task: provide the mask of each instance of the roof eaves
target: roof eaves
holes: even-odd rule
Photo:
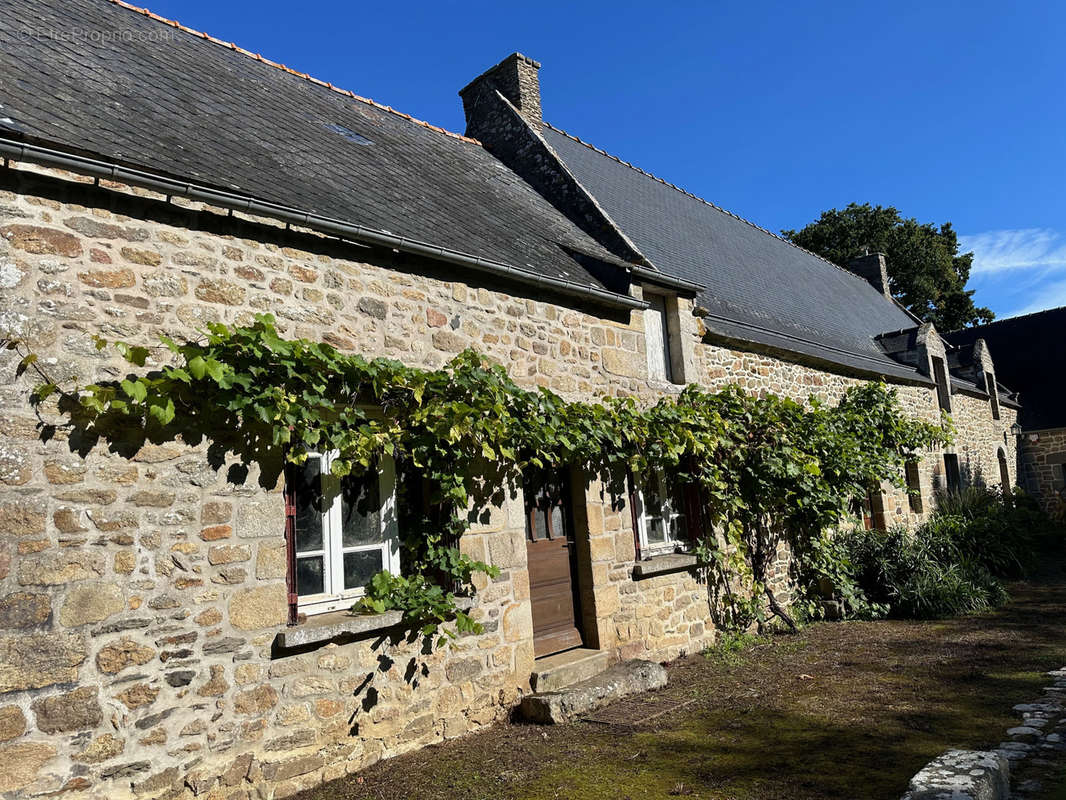
[[[1066,313],[1066,306],[1052,308],[1011,317],[1007,317],[983,324],[954,330],[944,336],[953,336],[958,334],[967,335],[974,333],[980,334],[981,331],[991,328],[1008,325],[1044,315],[1048,315],[1058,313]]]
[[[904,373],[914,382],[931,385],[933,382],[916,370],[912,370],[907,365],[891,360],[880,359],[873,355],[836,347],[795,335],[710,313],[702,315],[707,319],[715,319],[742,328],[763,333],[784,341],[790,341],[811,347],[825,353],[822,360],[845,367],[853,366],[841,360],[834,361],[833,353],[871,365],[865,369],[872,373],[884,376],[903,377]],[[809,355],[800,351],[794,351],[801,355]]]
[[[536,271],[352,223],[319,215],[277,203],[201,185],[142,169],[136,169],[99,159],[0,137],[0,155],[5,159],[30,162],[158,191],[167,195],[181,197],[309,228],[329,235],[456,264],[472,269],[504,276],[521,283],[543,287],[613,308],[644,309],[649,305],[644,301],[594,286],[544,275]]]
[[[705,285],[673,276],[655,269],[651,269],[630,265],[629,270],[634,277],[665,288],[671,288],[688,295],[698,295],[707,289]]]

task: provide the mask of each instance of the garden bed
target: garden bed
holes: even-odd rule
[[[899,798],[913,773],[949,747],[980,749],[996,745],[1016,719],[1011,707],[1038,694],[1047,681],[1043,671],[1066,664],[1066,573],[1060,568],[1039,582],[1011,586],[1013,600],[1001,609],[983,614],[930,622],[892,621],[814,624],[795,635],[781,635],[682,659],[670,665],[670,683],[661,698],[674,709],[653,717],[617,713],[613,724],[587,722],[547,729],[525,724],[499,725],[481,733],[400,757],[301,795],[301,800],[435,798],[474,800],[485,798],[657,798],[674,796],[744,800],[772,797],[817,800],[833,798]]]

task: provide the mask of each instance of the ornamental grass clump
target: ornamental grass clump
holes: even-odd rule
[[[982,610],[1002,604],[1008,597],[1003,581],[1026,577],[1038,566],[1042,558],[1063,541],[1063,527],[1041,512],[1033,500],[1018,491],[1005,495],[995,488],[969,487],[957,492],[937,494],[937,508],[926,522],[912,532],[899,528],[888,531],[860,530],[838,533],[833,543],[837,560],[825,559],[821,566],[821,574],[828,577],[842,598],[848,615],[864,619],[883,615],[921,619],[945,617]],[[824,565],[835,564],[835,573]]]

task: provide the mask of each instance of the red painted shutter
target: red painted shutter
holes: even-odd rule
[[[629,489],[628,501],[631,513],[635,552],[635,557],[637,561],[642,560],[637,513],[637,492],[634,479],[631,472],[628,472],[627,478]]]
[[[297,625],[298,617],[298,596],[296,584],[296,557],[295,524],[296,506],[295,501],[294,482],[288,479],[288,468],[286,468],[284,491],[285,512],[286,572],[286,579],[288,610],[288,625]]]
[[[691,543],[695,543],[699,538],[703,530],[703,505],[700,500],[700,485],[695,483],[690,483],[685,485],[683,492],[687,522],[686,529],[686,537]]]

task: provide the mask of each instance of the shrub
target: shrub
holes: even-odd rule
[[[1005,495],[995,488],[969,487],[961,491],[942,494],[937,497],[937,510],[923,528],[936,529],[955,542],[961,551],[968,554],[997,577],[1011,579],[1024,577],[1037,566],[1041,555],[1049,550],[1057,538],[1062,539],[1061,527],[1041,511],[1034,501],[1019,490]]]
[[[1004,496],[997,490],[976,487],[938,496],[937,511],[912,533],[902,529],[839,532],[812,550],[812,567],[824,596],[826,583],[843,603],[848,617],[871,618],[887,614],[909,618],[935,618],[971,612],[999,605],[1008,598],[1001,580],[1021,578],[1030,573],[1050,549],[1063,541],[1063,528],[1040,511],[1034,502],[1019,491]]]
[[[902,528],[889,531],[859,531],[844,537],[855,569],[854,578],[857,588],[869,603],[887,609],[892,616],[923,619],[950,616],[983,609],[1002,602],[1006,596],[1001,584],[985,567],[962,551],[952,537],[950,527],[926,525],[911,533]]]

